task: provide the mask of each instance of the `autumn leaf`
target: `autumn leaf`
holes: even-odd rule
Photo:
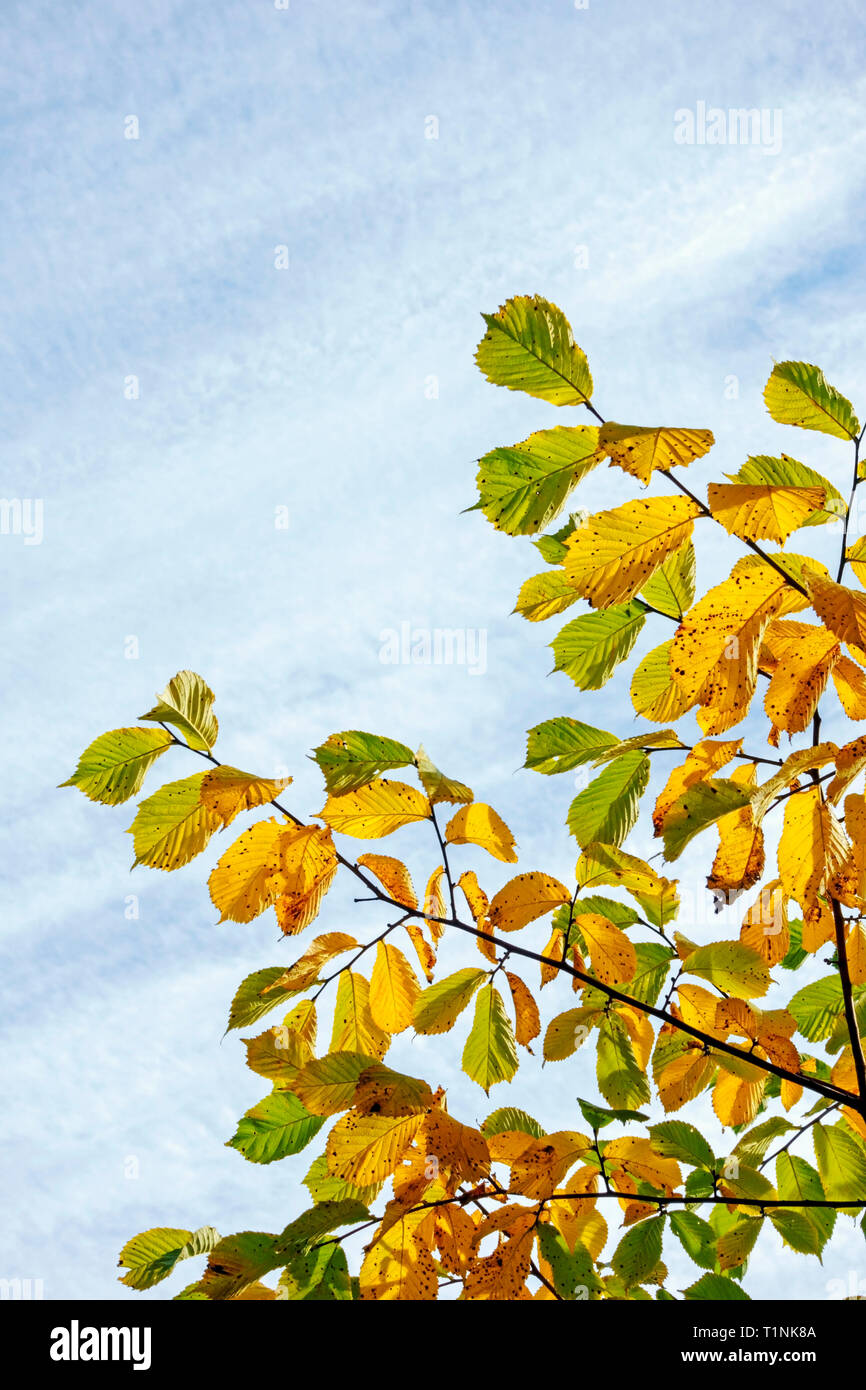
[[[446,777],[430,759],[421,745],[416,754],[416,767],[420,779],[431,805],[446,803],[456,804],[473,802],[474,797],[471,789],[456,780]]]
[[[571,894],[558,880],[540,872],[530,872],[516,876],[496,893],[491,901],[488,918],[488,928],[491,933],[498,931],[516,931],[549,912],[557,905],[570,902]]]
[[[714,443],[712,431],[677,428],[627,426],[609,422],[602,427],[599,438],[599,446],[609,457],[611,462],[644,483],[648,483],[656,470],[668,470],[675,466],[684,466],[707,453]]]
[[[329,796],[323,809],[318,814],[332,830],[361,839],[381,838],[403,827],[430,818],[430,804],[426,797],[408,784],[377,778],[355,791]]]
[[[418,907],[417,898],[408,869],[402,861],[393,857],[373,854],[365,854],[358,857],[357,863],[361,867],[369,869],[381,883],[390,897],[402,905],[412,908]]]
[[[570,584],[596,608],[608,608],[632,599],[668,556],[678,551],[691,537],[693,519],[702,513],[698,504],[686,497],[675,495],[634,500],[612,510],[594,514],[566,540],[565,574]]]
[[[823,508],[826,498],[825,489],[784,486],[752,485],[735,482],[726,484],[710,484],[708,488],[708,502],[714,517],[729,533],[752,540],[768,538],[783,546],[793,531],[803,524],[807,517]]]
[[[525,982],[513,972],[505,971],[511,994],[515,1012],[516,1025],[515,1032],[516,1039],[519,1044],[528,1048],[530,1043],[540,1034],[540,1017],[537,1003]]]
[[[460,808],[450,820],[445,831],[445,842],[451,844],[473,844],[482,847],[495,858],[508,863],[518,862],[514,847],[514,837],[506,824],[492,807],[479,803]]]
[[[266,805],[275,799],[285,787],[291,783],[292,777],[276,779],[260,778],[226,765],[222,765],[205,774],[201,784],[201,800],[203,805],[220,817],[224,826],[228,826],[240,812]]]
[[[628,981],[634,976],[637,964],[634,945],[623,931],[599,914],[579,912],[574,918],[574,922],[588,945],[593,972],[602,982],[611,984]]]
[[[377,952],[370,983],[369,1004],[373,1020],[384,1032],[394,1034],[404,1031],[412,1023],[414,1004],[420,993],[420,987],[408,961],[399,948],[389,943],[380,941],[377,946]]]
[[[355,730],[332,735],[314,751],[314,757],[324,775],[328,792],[334,795],[348,794],[370,783],[383,772],[411,765],[414,761],[412,750],[400,742],[387,738]]]

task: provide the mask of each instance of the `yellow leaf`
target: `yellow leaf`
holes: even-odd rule
[[[758,1112],[766,1085],[766,1075],[754,1080],[747,1080],[742,1077],[723,1070],[720,1073],[713,1090],[712,1102],[714,1111],[723,1125],[736,1126],[751,1123]]]
[[[765,861],[764,838],[760,824],[756,823],[751,806],[744,806],[719,819],[717,823],[720,842],[706,886],[712,891],[741,892],[751,888],[762,877]],[[754,786],[756,769],[754,764],[746,764],[734,771],[731,780]]]
[[[338,864],[330,830],[314,826],[296,827],[284,837],[282,844],[282,892],[274,904],[280,930],[286,935],[294,935],[303,930],[318,914],[323,897],[329,889],[337,872]]]
[[[837,774],[827,787],[827,797],[834,804],[845,789],[866,767],[866,736],[862,736],[836,750],[834,759],[836,764]]]
[[[544,958],[540,964],[541,989],[559,976],[560,972],[552,962],[560,962],[564,961],[565,939],[563,934],[558,927],[554,927],[551,935],[541,954]]]
[[[458,880],[458,885],[462,890],[476,926],[482,931],[489,907],[489,899],[478,883],[477,877],[474,871],[465,871]],[[495,965],[497,957],[496,948],[493,943],[477,936],[475,939],[477,948],[486,959]]]
[[[797,529],[810,514],[824,507],[827,491],[821,487],[802,487],[777,485],[717,484],[711,483],[708,487],[708,502],[714,517],[731,534],[754,540],[766,538],[783,545],[793,531]]]
[[[648,483],[654,471],[679,466],[686,466],[692,461],[706,454],[715,442],[711,431],[680,428],[626,426],[610,422],[601,427],[599,438],[599,448],[609,456],[611,462],[644,483]]]
[[[849,718],[859,721],[866,719],[866,675],[858,665],[845,656],[840,656],[832,668],[832,680],[842,707]]]
[[[773,623],[767,634],[767,643],[777,661],[765,695],[764,708],[775,727],[791,734],[801,732],[810,724],[830,674],[841,653],[838,639],[824,627],[792,622]]]
[[[403,1031],[412,1024],[414,1004],[420,992],[420,987],[408,961],[399,948],[380,940],[377,946],[377,952],[370,983],[369,998],[370,1011],[377,1026],[387,1033],[395,1034]]]
[[[778,865],[780,881],[787,896],[799,903],[805,913],[815,902],[828,877],[840,868],[847,856],[847,843],[842,829],[824,801],[819,786],[811,785],[788,798],[785,804],[784,825],[778,848]]]
[[[689,1048],[663,1068],[657,1082],[659,1097],[666,1112],[675,1111],[692,1099],[701,1091],[711,1078],[715,1070],[715,1062],[699,1048]]]
[[[827,628],[841,640],[862,649],[866,647],[866,597],[817,574],[810,574],[805,578],[814,609]]]
[[[747,711],[757,683],[759,653],[764,632],[781,604],[781,578],[770,568],[745,570],[712,589],[686,615],[673,640],[671,663],[673,678],[685,695],[712,709],[711,732],[720,732],[741,720]],[[707,721],[701,720],[702,726],[707,732]]]
[[[220,921],[229,920],[248,923],[277,900],[283,888],[282,861],[281,849],[283,838],[292,829],[287,821],[273,819],[257,822],[248,828],[220,858],[208,881],[211,898],[221,914]]]
[[[551,912],[555,906],[571,902],[571,894],[557,879],[540,872],[530,872],[516,876],[497,892],[491,902],[488,919],[488,927],[491,932],[519,930],[534,920]]]
[[[198,773],[185,779],[167,784],[142,802],[128,831],[133,837],[135,856],[134,866],[140,864],[169,871],[183,866],[203,850],[211,836],[221,825],[220,817],[200,803],[201,783],[206,774]]]
[[[438,1280],[428,1241],[433,1234],[435,1218],[433,1211],[421,1210],[400,1215],[384,1233],[376,1235],[365,1255],[359,1275],[361,1300],[369,1301],[433,1301],[437,1298]]]
[[[170,723],[179,729],[190,747],[199,751],[207,751],[215,744],[218,732],[218,722],[213,712],[214,695],[201,676],[189,670],[183,670],[175,675],[165,688],[157,697],[158,705],[140,718],[161,723]]]
[[[761,955],[768,967],[779,964],[787,954],[790,942],[785,894],[781,891],[781,882],[777,879],[763,886],[756,901],[748,910],[743,920],[740,933],[740,940]]]
[[[326,1154],[329,1171],[358,1187],[382,1182],[394,1173],[424,1120],[424,1112],[403,1116],[359,1115],[351,1111],[339,1119],[328,1137]]]
[[[222,765],[205,774],[201,786],[201,803],[217,814],[226,827],[240,812],[263,806],[275,799],[285,787],[292,783],[292,778],[270,779],[256,777],[229,766]]]
[[[704,740],[695,745],[682,765],[673,769],[657,799],[653,814],[653,820],[656,836],[662,833],[667,813],[682,794],[697,783],[711,777],[729,763],[738,753],[742,744],[742,738],[729,741]]]
[[[451,1274],[462,1276],[466,1270],[472,1251],[476,1228],[472,1219],[464,1209],[456,1202],[436,1209],[435,1218],[435,1240],[443,1267]]]
[[[444,929],[443,923],[437,919],[443,918],[446,914],[446,907],[442,892],[442,882],[445,872],[444,867],[440,865],[431,874],[426,886],[424,896],[424,912],[433,942],[440,940]]]
[[[333,932],[317,936],[298,961],[292,966],[269,987],[273,989],[302,990],[317,981],[323,964],[359,944],[355,938],[345,933]]]
[[[370,987],[366,979],[359,974],[348,970],[340,973],[335,1004],[330,1052],[356,1052],[377,1058],[383,1057],[390,1043],[389,1035],[377,1025],[371,1014],[369,1001]]]
[[[532,1245],[535,1237],[536,1212],[519,1207],[509,1226],[507,1237],[491,1255],[473,1258],[465,1282],[464,1298],[471,1300],[511,1301],[521,1298],[530,1270]]]
[[[453,844],[474,844],[483,848],[494,857],[502,862],[517,863],[517,856],[514,849],[514,838],[509,828],[493,808],[482,803],[460,807],[447,825],[445,835],[446,842]]]
[[[452,1195],[463,1181],[473,1185],[489,1174],[491,1159],[486,1138],[477,1130],[460,1123],[440,1108],[433,1108],[426,1117],[418,1138],[418,1144],[426,1158],[425,1170],[443,1184],[447,1195]]]
[[[650,651],[640,662],[633,675],[630,690],[633,705],[638,715],[654,722],[665,723],[679,719],[695,702],[682,691],[673,678],[670,665],[670,655],[673,645],[673,638]]]
[[[424,936],[418,923],[413,921],[408,921],[403,924],[418,957],[423,972],[428,983],[432,981],[436,959],[435,950]]]
[[[862,585],[866,585],[866,536],[859,538],[854,545],[846,549],[845,557],[855,575]]]
[[[646,1180],[658,1188],[676,1188],[683,1181],[680,1167],[676,1159],[661,1156],[654,1152],[651,1141],[645,1138],[628,1136],[609,1141],[604,1148],[605,1165],[624,1169],[639,1181]]]
[[[606,608],[632,599],[668,556],[678,550],[690,539],[694,518],[701,514],[699,505],[683,495],[632,500],[618,508],[591,516],[567,538],[564,568],[568,582],[596,608]]]
[[[637,967],[637,961],[634,945],[623,931],[598,913],[576,914],[574,921],[588,945],[593,972],[603,983],[612,984],[632,980]]]
[[[472,802],[474,793],[465,785],[455,780],[447,778],[430,759],[421,745],[416,753],[416,767],[420,779],[431,804],[448,803],[454,804]]]
[[[318,814],[332,830],[361,839],[381,838],[403,827],[430,818],[431,810],[429,800],[409,784],[378,778],[354,792],[329,796],[323,809]]]
[[[531,992],[523,980],[514,973],[506,971],[506,977],[508,981],[514,1006],[516,1023],[515,1034],[518,1043],[527,1047],[540,1034],[540,1018],[538,1006]]]
[[[854,985],[860,985],[866,983],[866,928],[859,922],[851,925],[846,942],[846,952],[848,961],[850,978]]]
[[[358,865],[369,869],[383,886],[390,897],[403,906],[417,908],[417,899],[409,871],[404,863],[398,859],[388,856],[373,854],[360,855],[357,861]]]
[[[584,1155],[593,1149],[593,1141],[584,1134],[570,1131],[562,1131],[546,1135],[535,1141],[522,1152],[512,1165],[510,1189],[512,1193],[540,1199],[549,1196],[556,1190],[570,1168]]]

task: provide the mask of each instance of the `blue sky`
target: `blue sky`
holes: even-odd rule
[[[863,410],[862,238],[866,128],[860,7],[835,0],[818,26],[807,4],[573,3],[398,3],[394,0],[184,3],[34,3],[6,8],[11,55],[0,128],[5,168],[3,496],[43,499],[43,543],[0,535],[11,602],[6,613],[4,1051],[11,1133],[4,1147],[5,1276],[43,1278],[47,1296],[132,1297],[116,1283],[115,1254],[130,1234],[152,1225],[278,1230],[297,1211],[295,1187],[311,1156],[258,1168],[223,1146],[240,1114],[263,1094],[234,1036],[220,1042],[229,999],[244,974],[295,957],[269,914],[248,926],[216,926],[204,879],[222,844],[176,875],[130,869],[129,806],[108,811],[57,787],[95,734],[134,721],[178,668],[200,670],[217,693],[222,759],[262,773],[292,772],[292,806],[303,815],[320,809],[320,782],[305,753],[335,729],[366,728],[418,744],[500,810],[517,834],[524,862],[568,877],[576,855],[561,821],[573,790],[521,772],[526,727],[558,713],[634,733],[628,697],[582,696],[560,675],[547,680],[554,623],[531,627],[509,613],[521,581],[539,567],[534,550],[459,512],[473,501],[476,458],[563,418],[548,405],[489,387],[472,364],[481,318],[513,293],[541,293],[562,306],[590,360],[603,415],[713,428],[715,476],[755,453],[792,452],[843,485],[850,465],[840,445],[773,425],[760,396],[774,357],[814,361]],[[823,1297],[827,1279],[865,1276],[862,1235],[842,1232],[819,1267],[763,1242],[753,1260],[753,1293]],[[487,668],[382,664],[382,632],[404,624],[486,632]],[[675,143],[675,113],[699,105],[781,112],[782,148]],[[523,1074],[548,1128],[574,1121],[573,1094],[593,1086],[590,1068],[544,1072],[530,1058]],[[456,1114],[479,1119],[493,1106],[426,1042],[399,1041],[394,1064],[439,1066]],[[598,471],[578,499],[593,508],[630,495],[626,479]],[[334,889],[321,922],[331,928],[360,929],[349,888]],[[717,579],[730,552],[701,537],[700,582]],[[404,841],[417,878],[433,867],[433,852]],[[467,855],[494,889],[504,875]],[[126,895],[138,895],[138,920],[125,917]],[[195,771],[180,753],[168,776]]]

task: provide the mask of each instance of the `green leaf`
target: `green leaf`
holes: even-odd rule
[[[203,1292],[210,1301],[222,1301],[235,1297],[251,1284],[256,1283],[263,1275],[278,1267],[283,1261],[276,1251],[276,1236],[260,1232],[242,1232],[222,1239],[211,1251],[206,1269],[199,1284],[184,1292],[188,1296],[195,1290]]]
[[[578,1097],[578,1105],[584,1118],[594,1131],[598,1131],[613,1122],[624,1123],[631,1121],[643,1122],[649,1117],[642,1112],[628,1109],[608,1109]]]
[[[631,997],[650,1005],[655,1005],[666,980],[672,960],[676,959],[676,952],[663,945],[650,942],[639,942],[634,944],[638,964],[634,976],[629,982],[627,991]]]
[[[811,1041],[819,1041],[829,1036],[838,1015],[845,1009],[840,980],[836,974],[811,982],[794,995],[787,1006],[788,1010],[797,1021],[799,1033]]]
[[[61,787],[76,786],[92,801],[110,805],[120,804],[138,792],[151,765],[173,742],[169,732],[163,729],[146,729],[133,727],[115,730],[101,735],[88,746],[81,755],[75,772]]]
[[[370,1214],[366,1206],[357,1200],[346,1199],[339,1201],[327,1201],[309,1209],[286,1226],[275,1242],[275,1253],[289,1259],[307,1250],[316,1241],[343,1225],[353,1225],[368,1219]]]
[[[627,1287],[640,1282],[652,1273],[661,1258],[664,1216],[655,1216],[630,1227],[612,1255],[611,1264],[616,1274],[623,1280]]]
[[[796,1128],[792,1123],[779,1116],[773,1116],[749,1130],[740,1137],[733,1151],[734,1155],[750,1166],[758,1166],[765,1157],[773,1141]]]
[[[325,1118],[310,1114],[299,1100],[289,1092],[277,1091],[266,1097],[244,1115],[239,1122],[237,1132],[226,1146],[235,1148],[251,1163],[270,1163],[291,1154],[299,1153],[310,1141],[323,1125]]]
[[[327,791],[332,794],[346,794],[367,784],[384,772],[414,764],[415,754],[406,745],[391,739],[359,731],[347,731],[332,735],[321,745],[314,750],[314,757],[324,775]]]
[[[505,1107],[496,1110],[490,1114],[481,1126],[482,1132],[488,1137],[509,1131],[516,1131],[529,1134],[536,1138],[541,1138],[546,1133],[538,1122],[524,1111],[511,1107]]]
[[[603,1286],[595,1271],[591,1257],[578,1239],[573,1255],[569,1250],[561,1234],[552,1224],[543,1223],[538,1225],[538,1239],[541,1255],[550,1267],[556,1292],[561,1299],[573,1301],[578,1290],[587,1298],[603,1291]]]
[[[593,894],[580,897],[574,908],[574,913],[589,913],[603,916],[621,929],[625,929],[640,921],[639,914],[627,904],[614,900],[602,895]],[[565,915],[566,921],[571,910],[569,906],[564,906],[561,910]],[[553,918],[554,925],[557,925],[557,919],[560,909],[558,909]],[[633,992],[630,985],[629,993]]]
[[[819,1173],[803,1159],[786,1151],[776,1157],[776,1180],[778,1195],[781,1200],[796,1200],[801,1198],[809,1200],[826,1200],[826,1194]],[[836,1221],[836,1211],[831,1208],[818,1208],[810,1207],[798,1212],[816,1230],[819,1252],[832,1234]],[[788,1233],[782,1233],[787,1240]],[[803,1253],[814,1253],[810,1250]]]
[[[688,1255],[701,1268],[712,1270],[716,1263],[716,1234],[708,1223],[694,1213],[687,1210],[671,1212],[670,1219],[671,1227]]]
[[[683,1291],[685,1299],[689,1301],[751,1301],[748,1294],[732,1279],[720,1274],[712,1273],[706,1273],[695,1283]]]
[[[660,1155],[674,1158],[689,1165],[703,1167],[712,1171],[715,1165],[715,1156],[708,1142],[695,1126],[684,1121],[672,1120],[653,1125],[649,1130],[654,1150]]]
[[[510,1081],[519,1066],[516,1044],[511,1024],[498,991],[491,985],[487,985],[478,994],[473,1025],[465,1045],[462,1060],[463,1071],[488,1093],[491,1086],[503,1081]]]
[[[479,501],[471,510],[481,510],[494,527],[510,535],[533,535],[549,524],[559,514],[572,489],[603,459],[598,450],[598,426],[558,427],[536,432],[520,443],[510,447],[499,447],[490,451],[480,460],[477,481]]]
[[[850,402],[827,382],[821,369],[811,364],[801,362],[787,361],[775,365],[764,391],[764,399],[770,415],[778,422],[824,433],[838,438],[855,440],[859,436],[860,427]]]
[[[173,1228],[154,1228],[132,1238],[122,1249],[118,1262],[120,1267],[127,1267],[127,1272],[119,1281],[137,1290],[149,1289],[167,1277],[181,1260],[211,1251],[220,1237],[213,1227],[203,1227],[194,1232]]]
[[[820,1255],[821,1247],[820,1236],[815,1226],[809,1219],[806,1211],[783,1209],[773,1209],[768,1212],[770,1221],[788,1247],[799,1253]]]
[[[466,785],[445,776],[430,759],[422,746],[419,746],[415,758],[418,775],[431,804],[470,804],[474,799],[474,793]]]
[[[641,798],[649,782],[650,761],[644,752],[634,751],[617,759],[573,799],[567,815],[567,825],[582,849],[595,841],[620,846],[637,821]]]
[[[527,754],[525,767],[546,775],[570,771],[589,762],[601,751],[617,742],[616,736],[565,716],[546,721],[530,729],[527,736]]]
[[[758,952],[738,941],[723,941],[709,944],[691,952],[684,961],[682,968],[685,973],[693,974],[708,981],[727,993],[742,999],[751,999],[766,994],[770,981],[766,964]]]
[[[597,1078],[601,1093],[610,1106],[617,1108],[637,1108],[650,1102],[651,1094],[647,1077],[637,1062],[629,1036],[624,1026],[615,1015],[608,1015],[600,1025],[597,1056]]]
[[[214,694],[202,678],[190,670],[183,670],[174,677],[157,697],[157,706],[139,718],[160,723],[169,723],[180,730],[190,747],[199,751],[209,751],[216,743],[218,732],[218,722],[213,712]]]
[[[634,672],[630,687],[630,693],[633,706],[638,715],[652,722],[661,723],[678,720],[695,702],[676,685],[673,679],[670,662],[673,639],[669,639],[649,651],[639,663]]]
[[[486,977],[484,969],[464,968],[421,991],[414,1005],[413,1025],[417,1033],[438,1034],[449,1031],[468,1004],[479,986]]]
[[[560,570],[550,570],[531,577],[525,581],[521,587],[514,610],[530,622],[543,621],[565,610],[581,599],[579,592],[570,584]]]
[[[789,970],[797,970],[809,953],[802,948],[802,940],[803,922],[799,918],[788,921],[789,939],[789,948],[784,958],[780,963],[782,968]]]
[[[665,816],[663,833],[665,858],[670,862],[676,860],[690,841],[701,831],[725,815],[750,803],[753,791],[732,780],[709,778],[692,786],[678,798]]]
[[[695,550],[691,539],[680,550],[669,556],[654,573],[640,592],[641,596],[650,606],[669,617],[679,620],[692,605],[695,597]]]
[[[487,330],[476,351],[476,363],[489,381],[512,390],[520,390],[556,405],[583,405],[591,398],[593,385],[585,354],[574,342],[570,325],[560,309],[541,297],[518,296],[509,300],[493,315],[483,314]]]
[[[860,1141],[838,1125],[828,1126],[818,1123],[813,1126],[814,1146],[821,1182],[828,1199],[835,1201],[866,1199],[866,1151]]]
[[[570,513],[569,519],[563,526],[554,533],[540,537],[532,542],[546,562],[551,565],[558,565],[563,562],[568,552],[564,541],[584,519],[585,513],[579,512]]]
[[[257,1021],[285,1000],[295,995],[300,991],[279,987],[263,993],[287,972],[284,966],[275,966],[259,970],[246,977],[239,987],[232,1002],[226,1031],[244,1028]]]
[[[277,1296],[293,1301],[351,1301],[353,1297],[352,1284],[344,1251],[340,1245],[332,1242],[314,1247],[308,1251],[293,1258],[280,1276]]]
[[[214,832],[222,826],[222,817],[201,803],[201,784],[207,773],[201,772],[181,780],[166,784],[140,804],[136,815],[127,833],[132,833],[135,853],[134,867],[140,864],[165,870],[173,870],[185,865],[203,850]]]
[[[592,611],[566,624],[551,644],[555,657],[555,669],[568,675],[580,690],[599,690],[611,676],[616,666],[628,657],[645,622],[647,609],[637,599],[622,605],[616,605],[601,611]]]
[[[320,1204],[352,1199],[368,1207],[374,1202],[385,1182],[359,1187],[331,1173],[328,1167],[326,1154],[321,1154],[314,1160],[303,1181],[315,1203]]]
[[[782,453],[780,458],[765,456],[751,456],[736,474],[725,475],[732,481],[750,485],[813,487],[823,487],[826,495],[825,509],[812,513],[800,524],[801,528],[834,522],[846,513],[847,507],[843,496],[827,478],[810,467]]]

